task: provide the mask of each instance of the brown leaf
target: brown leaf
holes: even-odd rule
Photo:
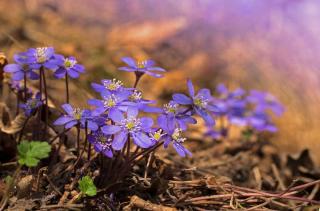
[[[20,113],[11,123],[8,127],[8,125],[4,125],[1,129],[4,133],[10,134],[14,134],[20,131],[23,127],[25,120],[26,122],[27,117],[22,113]]]

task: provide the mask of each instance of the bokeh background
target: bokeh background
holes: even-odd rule
[[[273,93],[286,107],[286,114],[276,122],[280,130],[273,138],[274,143],[284,152],[296,153],[305,148],[311,149],[313,158],[320,164],[320,87],[320,2],[312,0],[270,0],[266,1],[248,0],[136,0],[0,0],[0,50],[6,53],[9,58],[17,51],[24,51],[27,47],[54,46],[59,53],[76,56],[86,67],[87,72],[81,79],[72,82],[72,101],[83,106],[87,97],[94,94],[90,89],[90,82],[104,78],[117,77],[128,83],[133,83],[133,78],[126,73],[121,73],[116,70],[121,64],[120,58],[127,55],[142,58],[151,58],[169,71],[164,79],[143,78],[141,88],[146,91],[146,97],[165,99],[174,91],[185,90],[185,78],[190,77],[198,87],[206,86],[213,89],[218,83],[223,82],[231,88],[242,87],[246,89],[259,89]],[[62,103],[63,81],[51,83],[53,101]]]

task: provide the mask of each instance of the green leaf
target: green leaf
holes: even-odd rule
[[[51,150],[51,146],[46,142],[32,141],[30,142],[26,141],[22,141],[18,146],[19,161],[18,159],[19,164],[29,166],[27,167],[32,167],[37,166],[41,158],[42,159],[48,157]]]
[[[95,196],[97,192],[97,191],[96,187],[93,181],[89,176],[85,176],[84,178],[83,176],[79,182],[79,188],[83,194],[90,196]]]
[[[11,183],[13,180],[13,178],[9,175],[5,177],[5,184],[7,185],[11,184]]]

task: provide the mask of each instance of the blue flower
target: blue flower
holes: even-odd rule
[[[200,89],[198,93],[196,95],[195,93],[193,85],[190,79],[187,82],[190,97],[180,93],[176,94],[173,95],[173,100],[178,103],[182,105],[187,105],[191,106],[192,110],[193,111],[202,117],[205,121],[207,125],[214,125],[214,120],[211,115],[211,112],[217,112],[217,108],[214,106],[210,104],[212,99],[212,97],[210,93],[210,90],[206,89]]]
[[[160,127],[167,128],[171,128],[178,127],[182,129],[182,130],[186,130],[188,124],[196,124],[197,122],[191,115],[191,111],[183,110],[175,101],[171,101],[167,104],[165,104],[162,110],[162,114],[159,115],[158,119],[158,123]]]
[[[165,72],[167,71],[162,68],[154,66],[155,64],[156,63],[152,60],[148,60],[136,61],[132,58],[130,57],[124,57],[123,56],[122,61],[128,65],[127,67],[120,67],[119,70],[130,72],[134,72],[139,75],[145,74],[158,78],[164,77],[160,74],[154,72]]]
[[[30,116],[35,112],[37,108],[38,108],[43,104],[40,100],[40,93],[37,93],[35,97],[36,98],[32,98],[28,99],[26,103],[22,103],[18,106],[23,110],[24,110],[25,115],[29,117]]]
[[[112,145],[113,149],[117,150],[121,150],[125,145],[130,136],[133,140],[133,143],[142,148],[148,148],[154,145],[154,141],[147,135],[151,130],[153,124],[153,120],[148,117],[137,118],[138,113],[136,109],[129,109],[127,113],[127,119],[121,114],[115,122],[115,125],[106,125],[101,128],[102,132],[107,135],[114,135],[114,139]]]
[[[95,150],[100,153],[101,152],[106,156],[110,158],[114,157],[113,156],[112,147],[112,140],[111,135],[106,135],[99,130],[94,132],[93,133],[88,135],[88,139],[91,144],[93,144]]]
[[[252,90],[247,98],[247,101],[252,104],[254,104],[256,105],[255,110],[259,112],[265,111],[270,109],[272,112],[278,116],[281,116],[284,111],[284,108],[274,96],[267,92],[263,92],[255,90]]]
[[[151,100],[147,100],[142,98],[142,92],[139,91],[135,89],[131,91],[131,93],[128,98],[123,104],[128,106],[129,107],[133,107],[141,111],[146,112],[152,113],[155,112],[159,112],[159,108],[153,107],[148,104],[153,104],[157,101]]]
[[[227,114],[228,119],[230,122],[232,124],[240,126],[247,126],[247,121],[248,109],[246,101],[242,100],[238,101],[235,101],[230,107]]]
[[[10,84],[10,88],[14,91],[18,93],[21,92],[25,91],[24,90],[24,87],[22,86],[21,85],[20,81],[16,81],[12,80]],[[32,96],[32,94],[33,94],[31,89],[29,88],[27,88],[27,96]]]
[[[264,112],[255,112],[253,113],[247,117],[248,125],[257,130],[258,131],[262,131],[277,132],[277,130],[276,126],[272,123],[269,115]]]
[[[56,78],[61,78],[65,77],[66,74],[72,78],[78,78],[80,73],[84,73],[84,68],[82,65],[78,64],[76,59],[73,57],[64,58],[62,55],[63,63],[58,68],[55,72],[54,74]]]
[[[52,124],[57,125],[64,125],[65,129],[67,129],[71,128],[79,123],[82,128],[85,127],[85,123],[87,122],[87,125],[90,130],[95,131],[99,128],[98,127],[97,123],[93,121],[93,118],[90,110],[77,108],[73,108],[70,104],[66,104],[62,105],[62,107],[67,114],[60,117]]]
[[[185,143],[186,138],[182,137],[182,129],[180,128],[174,128],[176,129],[170,128],[163,128],[165,133],[164,138],[163,136],[164,142],[164,147],[167,148],[170,143],[172,143],[174,148],[176,151],[181,157],[192,156],[192,153],[187,149],[183,146],[184,141]]]
[[[28,79],[35,80],[39,79],[39,75],[32,70],[31,70],[30,66],[27,62],[26,56],[25,53],[20,53],[15,55],[14,56],[15,64],[9,64],[4,67],[4,72],[11,73],[12,75],[12,80],[16,81],[20,81],[24,79],[25,75]]]
[[[52,70],[56,70],[63,62],[63,60],[61,56],[55,54],[54,49],[53,47],[39,47],[37,48],[32,48],[28,49],[26,53],[24,54],[26,58],[25,59],[28,64],[29,64],[31,69],[34,70],[38,70],[42,67]]]
[[[103,79],[102,81],[101,79],[101,84],[93,83],[91,83],[92,88],[97,92],[101,94],[102,96],[105,95],[117,94],[117,93],[129,90],[133,90],[131,89],[125,88],[124,89],[123,84],[120,80],[114,79],[111,80],[107,79]]]
[[[131,103],[125,102],[128,98],[130,96],[130,92],[125,91],[114,94],[107,94],[102,96],[103,100],[94,99],[90,99],[88,100],[88,104],[96,107],[93,113],[94,117],[107,112],[109,118],[115,121],[119,120],[119,116],[121,116],[123,111],[124,112],[127,110],[128,106]]]

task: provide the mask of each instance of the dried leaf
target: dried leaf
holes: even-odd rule
[[[20,131],[23,127],[25,120],[26,122],[27,117],[22,113],[21,113],[12,121],[10,126],[5,125],[0,129],[5,133],[10,134],[14,134]]]

